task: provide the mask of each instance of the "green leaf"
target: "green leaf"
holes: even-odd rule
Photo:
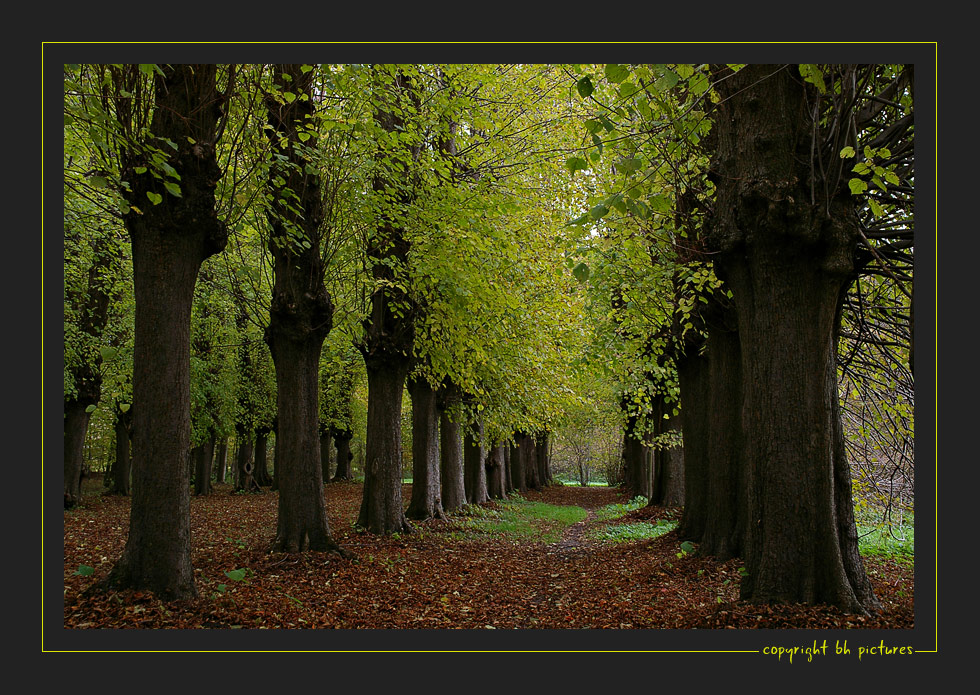
[[[593,93],[594,87],[588,74],[577,81],[577,90],[582,98],[587,98]]]
[[[818,66],[814,64],[800,64],[799,69],[800,73],[804,80],[816,86],[822,95],[826,93],[826,86],[824,81],[822,72]]]
[[[608,207],[602,204],[599,204],[592,208],[589,213],[593,220],[598,220],[607,215],[609,211]]]
[[[587,264],[581,261],[572,271],[575,278],[581,283],[583,283],[587,281],[590,275],[590,270]]]
[[[690,553],[694,551],[695,547],[693,543],[689,541],[684,541],[680,546],[683,551],[687,553]]]
[[[571,157],[566,160],[566,167],[572,175],[579,170],[585,170],[589,168],[589,166],[586,160],[580,157]]]
[[[87,413],[91,413],[95,411],[96,407],[97,406],[93,404],[86,407],[85,412]]]
[[[130,410],[131,406],[130,404],[123,403],[119,405],[119,408],[122,413],[126,413]]]
[[[625,66],[617,64],[605,64],[604,73],[607,80],[614,83],[619,83],[624,81],[629,78],[630,72]]]
[[[92,186],[104,188],[108,186],[108,182],[106,178],[101,176],[92,176],[89,180]]]
[[[884,211],[881,205],[875,199],[871,198],[869,201],[870,206],[873,213],[876,217],[881,217],[884,215]]]
[[[99,348],[100,357],[104,360],[109,360],[115,357],[117,353],[117,349],[112,347],[103,346]]]
[[[854,157],[856,154],[854,148],[850,146],[846,146],[841,150],[840,155],[841,159]]]
[[[225,571],[224,574],[230,579],[234,581],[242,581],[245,577],[247,573],[247,568],[241,568],[235,570],[229,571]]]
[[[227,588],[227,585],[222,583],[223,584],[218,584],[216,588],[218,592],[222,593],[226,592]]]
[[[867,183],[860,179],[856,178],[851,178],[848,183],[851,193],[855,195],[861,194],[867,190]]]
[[[164,185],[167,190],[173,195],[178,197],[182,197],[181,191],[179,185],[172,182],[165,182]]]
[[[80,576],[89,576],[94,574],[94,568],[88,565],[80,564],[74,574]]]
[[[157,205],[161,203],[163,199],[162,195],[157,194],[153,192],[148,191],[146,195],[153,205]]]

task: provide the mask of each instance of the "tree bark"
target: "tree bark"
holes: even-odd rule
[[[463,440],[463,448],[464,478],[466,499],[469,504],[482,504],[488,500],[486,473],[484,465],[483,428],[482,420],[478,419],[469,427],[465,429]]]
[[[276,469],[275,484],[278,490],[278,523],[272,549],[285,552],[326,551],[345,554],[332,538],[326,514],[318,429],[319,407],[319,359],[323,343],[332,327],[333,305],[324,284],[324,267],[321,250],[324,210],[320,177],[310,165],[303,148],[315,148],[314,107],[314,71],[304,72],[302,64],[273,65],[273,82],[276,90],[265,95],[270,141],[278,162],[270,168],[268,187],[274,198],[267,214],[270,224],[269,249],[274,259],[274,284],[269,323],[264,334],[275,365],[277,386]],[[264,450],[257,457],[257,465],[265,466]],[[289,101],[281,96],[284,92],[299,96]]]
[[[84,444],[90,418],[90,413],[85,410],[95,403],[88,399],[77,398],[65,403],[64,448],[64,505],[65,509],[76,506],[81,501],[81,481],[84,453]]]
[[[132,502],[128,539],[123,553],[102,586],[148,590],[166,600],[196,597],[191,560],[188,463],[190,447],[190,405],[189,382],[190,318],[195,284],[202,260],[224,249],[228,230],[215,213],[214,191],[221,174],[215,154],[221,98],[216,89],[216,65],[165,65],[155,79],[156,105],[150,132],[173,142],[177,151],[169,154],[171,166],[180,176],[181,197],[174,196],[147,172],[137,175],[134,167],[143,164],[143,153],[126,155],[122,173],[132,188],[124,194],[142,214],[131,208],[124,219],[131,238],[135,303],[135,329],[133,383],[133,449]],[[148,191],[163,197],[159,205],[148,201]]]
[[[466,503],[463,461],[462,439],[458,422],[454,419],[447,407],[441,407],[439,411],[440,421],[440,474],[442,486],[442,500],[444,512],[452,512],[461,509]]]
[[[115,459],[112,469],[112,477],[109,489],[109,494],[129,495],[130,489],[131,462],[130,447],[132,412],[131,408],[124,413],[120,411],[117,404],[115,412]]]
[[[812,160],[813,128],[809,115],[816,94],[808,89],[794,66],[750,65],[716,84],[719,88],[718,151],[712,167],[718,174],[718,191],[710,239],[718,273],[734,295],[742,354],[743,438],[742,455],[746,466],[747,524],[745,539],[746,576],[741,583],[743,599],[756,603],[828,603],[851,613],[878,609],[857,554],[847,470],[843,462],[836,384],[836,334],[843,294],[852,275],[859,226],[850,193],[820,179]]]
[[[424,378],[410,380],[408,389],[411,397],[413,422],[412,429],[413,481],[411,498],[406,515],[408,519],[419,520],[434,518],[445,518],[441,501],[439,420],[436,404],[437,398],[436,393]]]
[[[722,561],[742,555],[745,529],[745,472],[741,457],[742,379],[740,343],[733,314],[729,313],[726,321],[713,321],[709,327],[708,352],[709,404],[712,420],[707,442],[708,472],[704,531],[700,539],[698,554],[712,556]]]
[[[337,462],[335,472],[332,481],[347,480],[353,479],[352,464],[353,455],[350,451],[350,443],[353,437],[353,433],[349,430],[338,430],[334,429],[333,435],[336,451],[336,458]]]
[[[194,494],[200,496],[212,494],[211,477],[215,437],[212,434],[207,440],[196,446],[192,450],[192,458],[194,462]]]
[[[364,491],[357,524],[373,533],[386,534],[411,532],[412,528],[405,516],[402,499],[402,477],[401,404],[408,367],[408,359],[390,359],[367,367],[368,394],[367,432]]]
[[[228,438],[223,436],[218,444],[215,460],[215,477],[216,483],[223,484],[226,482],[228,445]]]
[[[487,494],[490,499],[506,499],[506,480],[505,447],[499,444],[490,449],[486,464]]]
[[[709,470],[707,445],[711,427],[711,414],[709,405],[708,357],[700,355],[693,348],[687,354],[680,356],[677,361],[678,376],[680,386],[685,488],[683,514],[677,530],[680,539],[699,542],[704,532],[707,510],[708,471]]]
[[[255,452],[254,453],[255,466],[253,474],[257,483],[260,487],[265,486],[271,486],[272,482],[272,478],[268,469],[268,438],[269,430],[262,428],[256,432]]]
[[[239,434],[236,461],[235,490],[239,492],[246,492],[261,491],[254,477],[254,441],[250,435],[247,434],[243,436]]]

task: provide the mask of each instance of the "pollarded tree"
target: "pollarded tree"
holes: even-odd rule
[[[135,304],[135,335],[133,388],[133,453],[132,508],[125,550],[101,586],[150,590],[165,599],[189,598],[197,594],[191,565],[188,461],[190,444],[189,351],[190,314],[197,275],[203,259],[221,251],[227,242],[227,228],[215,213],[214,190],[222,173],[214,156],[222,124],[224,95],[218,89],[218,65],[84,66],[83,70],[96,78],[86,84],[99,94],[97,106],[105,150],[116,159],[111,173],[124,203],[124,221],[132,243]]]
[[[896,118],[864,148],[869,177],[878,179],[882,191],[911,185],[887,165],[888,149],[880,174],[873,171],[874,160],[881,155],[879,138],[911,132],[911,104],[903,107],[897,100],[908,83],[908,71],[896,70],[890,80],[880,66],[749,65],[736,72],[721,66],[714,69],[715,85],[721,98],[716,123],[718,146],[712,167],[718,188],[709,240],[719,274],[731,290],[737,310],[743,369],[743,455],[747,470],[747,524],[745,556],[749,574],[742,584],[742,597],[757,602],[827,602],[852,612],[873,611],[879,606],[858,553],[851,492],[851,473],[845,457],[837,385],[837,344],[844,298],[855,275],[862,230],[856,197],[863,181],[851,182],[845,172],[846,149],[862,151],[860,136],[886,101]]]
[[[277,372],[277,483],[279,492],[278,525],[272,548],[288,552],[311,550],[343,552],[331,536],[326,514],[318,432],[319,362],[323,341],[332,328],[333,306],[324,284],[325,265],[323,259],[325,205],[323,187],[315,162],[320,130],[316,112],[316,69],[309,65],[271,65],[271,84],[265,97],[272,154],[268,172],[269,202],[267,213],[270,222],[269,251],[273,257],[275,276],[269,323],[265,334]]]

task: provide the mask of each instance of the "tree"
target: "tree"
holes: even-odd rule
[[[332,327],[333,306],[323,281],[324,267],[322,256],[324,205],[320,175],[310,163],[319,139],[315,111],[315,71],[311,65],[272,65],[272,84],[265,97],[273,159],[268,172],[270,200],[267,212],[270,226],[269,251],[274,259],[275,275],[269,322],[265,335],[276,368],[278,424],[276,437],[277,485],[279,493],[278,526],[272,548],[287,552],[311,550],[342,552],[330,533],[325,506],[318,431],[319,363],[323,342]]]
[[[755,602],[826,602],[857,613],[879,607],[858,553],[852,503],[850,471],[845,460],[837,387],[837,340],[844,297],[855,272],[855,257],[861,229],[854,200],[844,178],[838,154],[845,144],[858,145],[847,132],[848,114],[837,111],[830,127],[844,128],[838,138],[822,129],[820,101],[826,78],[838,92],[830,109],[852,109],[859,94],[848,91],[863,69],[850,65],[824,72],[787,65],[750,65],[734,73],[723,67],[716,68],[716,85],[721,99],[716,120],[718,146],[712,167],[718,189],[709,238],[719,275],[730,289],[737,310],[742,359],[743,461],[746,466],[747,520],[745,554],[748,576],[742,581],[742,597]]]
[[[149,590],[165,599],[189,598],[197,595],[190,558],[189,469],[190,431],[189,363],[190,317],[195,284],[202,260],[224,249],[228,231],[215,212],[214,190],[222,173],[214,156],[221,129],[223,96],[218,90],[216,65],[178,65],[148,66],[126,65],[102,68],[104,112],[113,116],[112,128],[121,134],[117,144],[120,193],[127,207],[124,220],[131,239],[136,310],[133,385],[133,449],[132,504],[127,545],[102,586]]]

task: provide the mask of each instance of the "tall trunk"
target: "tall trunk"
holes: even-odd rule
[[[551,451],[550,453],[551,440],[547,432],[541,432],[536,437],[536,465],[538,478],[542,487],[550,485],[553,481],[550,464]]]
[[[303,151],[316,146],[316,134],[310,130],[314,115],[314,71],[303,71],[301,64],[274,65],[272,79],[276,89],[265,97],[271,146],[277,158],[270,170],[267,187],[274,197],[267,213],[270,225],[269,249],[274,259],[274,280],[269,323],[264,334],[276,369],[277,397],[275,484],[278,491],[278,523],[272,549],[285,552],[328,551],[345,554],[332,538],[326,514],[318,432],[319,398],[319,359],[323,343],[332,327],[333,305],[324,284],[324,263],[321,255],[323,207],[320,178]],[[265,442],[256,458],[266,479]],[[302,96],[284,101],[282,93]]]
[[[708,357],[699,355],[692,350],[693,354],[681,356],[677,361],[677,365],[681,396],[681,408],[685,485],[683,514],[677,533],[684,540],[700,541],[704,531],[707,511],[708,467],[707,443],[711,427],[711,413],[708,405],[710,394],[708,376]]]
[[[115,459],[112,470],[112,478],[109,490],[110,494],[128,495],[130,490],[131,459],[130,450],[131,409],[124,413],[117,408],[114,428],[115,434]]]
[[[458,422],[451,415],[447,409],[440,408],[440,469],[442,488],[442,500],[444,512],[453,512],[465,506],[466,502],[463,461],[462,439]]]
[[[268,470],[268,430],[261,428],[256,433],[256,438],[254,458],[255,458],[255,466],[254,475],[256,482],[259,486],[271,486],[272,479]]]
[[[148,172],[136,174],[136,167],[145,164],[143,151],[125,151],[123,173],[132,187],[125,193],[142,214],[132,209],[124,217],[131,239],[135,304],[135,327],[133,381],[133,450],[132,501],[128,540],[121,556],[102,586],[148,590],[167,600],[197,596],[190,556],[190,506],[188,467],[190,444],[190,403],[189,382],[190,318],[195,284],[202,260],[224,249],[228,230],[215,213],[214,190],[221,174],[215,154],[221,101],[216,86],[216,65],[165,65],[155,79],[155,107],[150,132],[175,144],[176,152],[169,153],[171,167],[179,174],[181,197],[173,196]],[[162,197],[160,204],[147,204],[149,192]]]
[[[488,500],[486,473],[484,465],[483,428],[482,420],[477,419],[471,426],[465,429],[463,440],[463,454],[465,493],[467,502],[471,504],[482,504]]]
[[[259,487],[254,479],[254,440],[248,435],[242,436],[240,435],[238,439],[238,447],[236,459],[236,464],[235,487],[236,491],[245,491],[247,492],[258,491]]]
[[[741,429],[742,407],[741,348],[738,334],[733,325],[726,326],[716,323],[709,328],[708,349],[710,355],[708,373],[712,420],[707,442],[709,466],[707,489],[708,502],[705,514],[705,525],[698,552],[723,560],[742,555],[745,526],[745,483],[744,468],[741,461]],[[729,323],[734,324],[734,316],[729,315]]]
[[[444,518],[441,498],[439,434],[439,422],[436,404],[436,393],[423,377],[409,381],[409,392],[411,397],[413,422],[412,429],[413,480],[411,500],[406,514],[407,518],[421,520],[435,517]]]
[[[408,166],[420,156],[419,144],[406,142],[405,116],[418,107],[419,98],[407,77],[401,74],[382,76],[383,68],[377,68],[376,93],[378,100],[374,117],[379,127],[392,134],[399,133],[392,139],[391,150],[379,161],[372,184],[380,206],[379,221],[367,249],[372,275],[377,284],[370,298],[370,312],[363,322],[364,334],[359,347],[364,358],[369,386],[364,490],[358,523],[371,532],[387,534],[412,531],[402,508],[401,403],[414,342],[415,303],[404,287],[405,280],[402,276],[407,265],[411,245],[402,221],[412,200],[411,185],[414,176]]]
[[[353,437],[353,432],[349,430],[338,430],[334,429],[333,435],[336,451],[336,468],[332,481],[345,480],[349,480],[353,479],[352,466],[353,455],[350,451],[350,443]]]
[[[528,434],[522,444],[522,451],[524,458],[523,465],[527,488],[534,490],[540,490],[542,486],[539,476],[539,468],[537,464],[537,443],[533,435]]]
[[[273,548],[284,552],[325,551],[340,552],[331,535],[326,513],[317,426],[318,418],[318,366],[322,339],[292,340],[275,331],[270,331],[270,342],[276,368],[278,395],[278,429],[276,439],[276,457],[280,462],[278,468],[278,522]]]
[[[79,399],[65,403],[64,434],[64,505],[66,509],[77,505],[81,499],[80,489],[84,454],[84,444],[90,418],[90,413],[85,411],[91,404]]]
[[[321,422],[320,425],[320,474],[323,478],[323,482],[327,483],[330,479],[330,428]]]
[[[515,443],[511,453],[512,477],[514,481],[515,487],[521,494],[526,493],[528,489],[527,480],[527,473],[528,453],[529,449],[533,447],[533,441],[529,435],[523,432],[516,432],[514,439]]]
[[[490,449],[486,464],[487,494],[490,499],[506,499],[506,482],[505,447],[499,444]]]
[[[226,482],[227,461],[228,447],[228,438],[223,436],[218,443],[215,458],[215,477],[216,483],[223,484]]]
[[[878,608],[856,553],[856,538],[842,447],[836,385],[836,333],[842,297],[853,268],[858,222],[849,191],[827,186],[811,165],[813,135],[809,104],[814,97],[791,66],[749,66],[717,84],[721,95],[717,156],[713,164],[720,177],[711,236],[718,272],[734,296],[742,354],[743,396],[742,456],[746,466],[747,522],[744,553],[748,574],[742,582],[742,598],[755,603],[828,603],[850,612],[864,612]]]
[[[512,474],[511,456],[513,449],[511,445],[505,444],[503,448],[504,485],[505,493],[509,494],[515,490]]]
[[[640,496],[649,499],[651,494],[650,483],[650,461],[648,455],[649,448],[645,446],[641,432],[641,422],[637,416],[632,414],[628,416],[623,438],[622,455],[624,472],[626,477],[627,486],[631,499]]]
[[[407,359],[383,361],[379,364],[372,364],[367,367],[368,389],[367,437],[366,446],[365,477],[362,501],[357,523],[372,533],[386,534],[411,532],[412,528],[405,516],[402,499],[401,404],[408,367]]]
[[[684,455],[682,446],[662,446],[654,450],[652,475],[653,479],[651,495],[649,504],[663,506],[682,506],[684,502]],[[667,419],[659,418],[660,428],[660,433],[681,429],[681,419],[679,415],[673,416]]]
[[[212,434],[208,439],[196,446],[192,450],[192,457],[194,461],[194,489],[195,495],[208,495],[212,493],[211,476],[214,447],[214,437]]]

